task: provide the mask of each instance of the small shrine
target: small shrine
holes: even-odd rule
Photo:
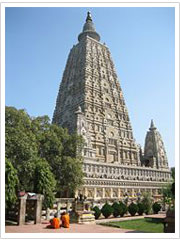
[[[95,217],[93,213],[94,213],[90,208],[91,202],[86,200],[86,197],[81,194],[74,200],[72,207],[72,212],[70,214],[70,221],[73,223],[87,224],[90,223],[92,224],[94,222],[95,224]]]

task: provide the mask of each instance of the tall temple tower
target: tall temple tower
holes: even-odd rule
[[[129,118],[123,95],[115,70],[111,57],[109,49],[104,45],[100,43],[100,36],[95,30],[90,13],[88,11],[86,22],[83,28],[83,32],[78,36],[79,43],[73,47],[70,53],[64,73],[57,100],[56,108],[54,113],[53,122],[67,128],[71,131],[77,130],[79,134],[83,135],[86,141],[86,147],[84,152],[84,156],[100,162],[126,164],[127,165],[140,165],[137,147],[133,137],[132,129]]]
[[[156,183],[153,188],[149,181],[157,180],[161,175],[158,171],[161,169],[164,181],[168,181],[170,177],[170,172],[166,165],[161,164],[161,168],[159,164],[150,164],[149,158],[157,157],[153,154],[148,155],[145,147],[146,162],[140,158],[140,149],[134,139],[131,124],[123,95],[108,47],[100,42],[100,35],[96,32],[91,15],[89,11],[82,32],[78,37],[78,44],[74,45],[70,52],[60,86],[52,122],[68,129],[70,133],[76,131],[85,138],[85,145],[83,155],[84,159],[85,185],[79,191],[83,192],[88,198],[118,198],[126,193],[133,196],[142,190],[152,189],[157,190],[160,186]]]

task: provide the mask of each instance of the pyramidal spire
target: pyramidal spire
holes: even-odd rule
[[[79,34],[78,38],[79,42],[83,39],[88,36],[98,41],[100,41],[100,37],[98,33],[96,32],[92,19],[91,13],[88,10],[87,14],[86,21],[83,27],[83,29],[82,33]]]
[[[155,130],[156,128],[154,124],[153,120],[152,118],[149,130]]]

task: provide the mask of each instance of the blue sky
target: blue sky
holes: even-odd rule
[[[32,116],[47,115],[52,118],[59,86],[65,66],[69,52],[72,46],[78,42],[77,37],[81,31],[86,18],[86,12],[90,9],[97,32],[101,35],[101,42],[105,42],[110,50],[121,85],[128,110],[136,141],[144,147],[145,136],[150,124],[150,120],[153,119],[163,138],[169,161],[169,166],[174,166],[174,120],[175,104],[174,99],[175,77],[174,69],[175,69],[174,57],[175,51],[174,8],[107,8],[34,8],[6,8],[6,37],[5,41],[6,47],[6,105],[25,109]]]

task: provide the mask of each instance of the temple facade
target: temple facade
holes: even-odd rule
[[[135,142],[128,112],[121,88],[111,56],[110,51],[106,45],[100,42],[100,36],[96,31],[89,11],[82,31],[78,37],[78,44],[74,45],[70,51],[58,94],[52,122],[68,129],[70,133],[77,131],[78,134],[82,135],[85,141],[84,149],[82,154],[84,159],[83,167],[85,174],[85,182],[81,189],[78,190],[76,194],[80,193],[85,195],[89,198],[98,199],[112,199],[121,198],[125,196],[135,197],[148,190],[154,197],[159,195],[161,189],[171,178],[167,157],[163,142],[160,134],[152,121],[146,136],[144,150]]]

